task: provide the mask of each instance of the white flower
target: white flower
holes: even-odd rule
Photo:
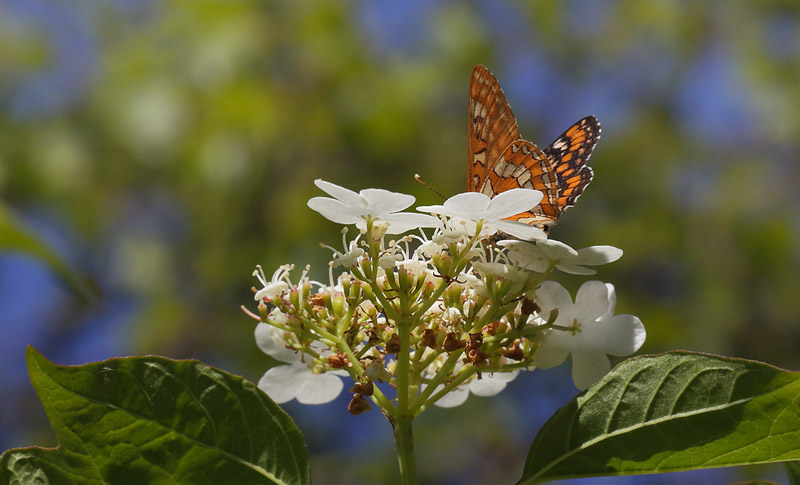
[[[263,288],[257,292],[254,297],[257,302],[263,299],[272,300],[276,298],[289,288],[288,276],[289,272],[293,269],[293,265],[282,265],[274,272],[271,279],[268,282],[260,265],[259,265],[252,275],[257,277]]]
[[[303,359],[303,354],[284,347],[282,339],[283,331],[263,322],[257,325],[255,332],[256,341],[260,349],[272,357],[288,364],[272,367],[262,376],[258,383],[258,387],[270,396],[272,400],[279,404],[296,399],[303,404],[322,404],[332,401],[340,394],[344,386],[343,381],[332,372],[321,374],[314,374],[311,369],[312,359],[307,355]]]
[[[366,229],[367,218],[389,224],[386,234],[399,234],[418,227],[436,227],[440,225],[440,221],[434,217],[411,213],[402,213],[398,212],[413,204],[415,200],[413,196],[380,189],[364,189],[358,193],[323,180],[317,179],[314,183],[321,189],[335,198],[321,197],[314,197],[308,201],[308,206],[330,220],[342,224],[355,224],[361,230]]]
[[[574,304],[565,287],[553,281],[544,281],[536,293],[542,316],[546,318],[555,308],[559,312],[554,324],[571,330],[552,329],[545,335],[534,355],[534,362],[537,367],[545,369],[560,365],[570,353],[572,357],[572,374],[575,385],[582,390],[587,388],[610,370],[610,363],[607,355],[622,356],[631,354],[640,348],[645,341],[646,333],[642,322],[633,315],[613,315],[616,299],[613,285],[597,281],[588,281],[579,288]]]
[[[495,262],[474,262],[473,267],[480,273],[486,276],[494,276],[506,279],[515,282],[525,282],[527,279],[530,273],[526,273],[506,264]]]
[[[465,402],[470,393],[478,396],[489,397],[498,394],[505,389],[506,385],[517,377],[519,370],[515,370],[511,372],[502,372],[486,373],[482,374],[480,380],[476,377],[466,384],[456,388],[434,403],[437,406],[445,408],[457,407]],[[444,386],[439,384],[433,394],[440,391]]]
[[[555,263],[555,268],[567,273],[583,275],[596,274],[595,270],[583,267],[605,264],[618,260],[623,254],[622,250],[612,246],[605,245],[588,247],[577,251],[562,242],[554,240],[541,240],[533,242],[509,241],[498,241],[498,245],[506,247],[509,251],[509,259],[527,269],[541,273],[546,271],[551,263]]]
[[[433,213],[471,221],[475,223],[482,222],[483,227],[486,231],[485,236],[489,236],[499,231],[526,240],[547,238],[545,233],[539,229],[523,223],[507,220],[507,218],[532,209],[541,201],[543,194],[539,191],[521,188],[508,190],[497,195],[493,198],[479,192],[469,192],[458,194],[446,200],[443,205],[423,206],[416,208],[420,211]]]

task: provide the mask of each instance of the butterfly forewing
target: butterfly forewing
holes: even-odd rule
[[[516,121],[496,78],[484,67],[479,65],[473,70],[469,96],[469,137],[468,190],[481,192],[492,197],[497,194],[513,188],[529,188],[541,191],[544,195],[541,203],[527,211],[508,218],[547,230],[568,206],[572,206],[594,176],[591,168],[586,164],[600,135],[600,124],[594,116],[589,116],[576,123],[542,151],[531,142],[520,139]]]
[[[497,161],[505,148],[520,138],[515,118],[500,86],[495,77],[484,66],[478,65],[473,70],[470,83],[468,113],[468,175],[467,186],[470,191],[479,191],[486,179],[489,169],[493,163]]]

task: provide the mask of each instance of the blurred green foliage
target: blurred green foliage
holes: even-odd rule
[[[312,277],[326,281],[328,254],[318,242],[338,245],[339,228],[305,207],[306,200],[319,193],[311,182],[319,177],[355,190],[373,186],[417,195],[418,203],[436,203],[438,198],[412,180],[416,172],[446,195],[465,190],[467,82],[473,65],[483,63],[497,74],[526,138],[545,146],[574,120],[595,113],[605,128],[592,160],[596,179],[551,235],[575,247],[609,243],[625,250],[623,260],[600,270],[598,277],[617,285],[618,312],[639,315],[649,332],[645,353],[680,348],[758,359],[794,369],[800,368],[800,244],[800,163],[800,11],[792,2],[427,2],[390,3],[324,1],[252,2],[119,1],[105,4],[0,3],[0,194],[5,202],[28,214],[45,214],[69,232],[85,270],[92,272],[105,293],[124,295],[140,302],[128,343],[129,353],[202,358],[256,381],[267,365],[252,340],[253,323],[237,309],[251,303],[251,271],[258,262],[269,272],[281,263],[312,264]],[[484,456],[500,454],[513,470],[498,471],[506,481],[517,478],[527,446],[500,444]],[[362,480],[378,480],[373,473],[328,457],[312,458],[312,467],[328,463]],[[77,305],[53,311],[52,329],[79,318],[86,310]],[[420,457],[422,473],[433,473],[438,463]],[[394,478],[390,444],[386,443],[387,476]],[[485,431],[468,441],[495,442]],[[472,404],[464,408],[489,412],[489,403]],[[317,483],[348,483],[328,480],[312,468]],[[578,280],[562,279],[575,290]]]

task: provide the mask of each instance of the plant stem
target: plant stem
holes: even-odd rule
[[[413,445],[412,426],[413,416],[404,414],[396,416],[392,424],[393,425],[394,437],[400,470],[401,484],[406,485],[417,485],[418,483]]]

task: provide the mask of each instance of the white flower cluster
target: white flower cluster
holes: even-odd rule
[[[415,197],[373,188],[355,192],[318,179],[315,184],[334,198],[314,197],[307,205],[335,223],[354,224],[361,231],[351,240],[343,229],[343,250],[333,250],[329,284],[310,281],[305,270],[292,282],[292,266],[281,266],[268,280],[259,267],[255,274],[263,285],[254,298],[259,302],[260,320],[254,335],[261,350],[285,364],[270,368],[258,383],[278,404],[294,399],[307,404],[330,402],[345,388],[340,376],[349,376],[354,382],[349,410],[356,415],[376,404],[387,414],[417,415],[432,404],[451,408],[464,402],[470,393],[482,396],[496,395],[522,370],[558,366],[571,354],[575,386],[585,389],[611,369],[608,355],[624,356],[639,350],[646,337],[641,321],[633,315],[613,315],[616,299],[613,285],[591,280],[581,286],[574,301],[562,285],[545,279],[555,270],[582,275],[595,274],[590,267],[619,260],[623,251],[610,246],[595,246],[577,251],[560,242],[546,239],[545,233],[534,227],[506,219],[537,206],[543,195],[535,190],[513,189],[491,198],[474,191],[453,196],[442,205],[418,207],[419,211],[437,215],[400,212],[413,204]],[[399,235],[416,229],[417,233],[386,241],[386,235]],[[521,238],[496,242],[496,234]],[[333,278],[333,267],[345,269],[337,278]]]

